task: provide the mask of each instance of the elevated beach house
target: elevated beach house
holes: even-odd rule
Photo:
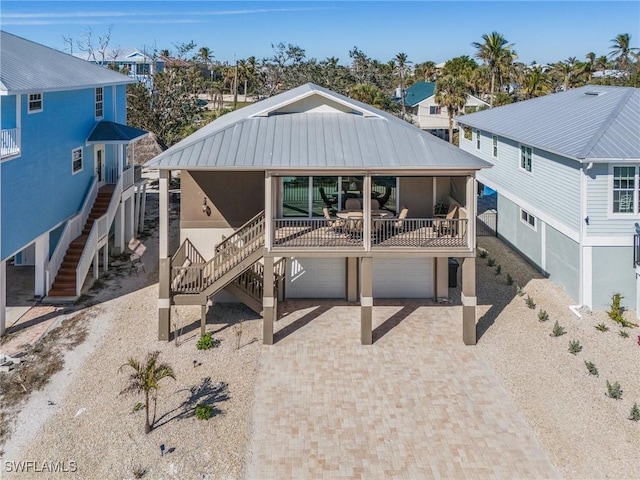
[[[115,223],[115,247],[123,251],[127,240],[134,236],[136,215],[141,209],[131,161],[125,154],[125,145],[147,133],[126,125],[126,84],[136,81],[129,77],[5,32],[0,32],[0,273],[0,335],[5,329],[7,264],[35,266],[34,295],[59,300],[77,298],[89,271],[93,267],[93,275],[98,276],[99,250],[104,254],[103,265],[107,268],[109,232]]]
[[[296,298],[336,298],[361,303],[361,343],[372,344],[372,308],[376,298],[413,298],[432,299],[448,297],[448,257],[457,257],[462,263],[462,318],[464,343],[476,342],[475,233],[475,174],[489,164],[393,116],[313,84],[307,84],[222,116],[156,157],[146,165],[160,170],[160,246],[159,339],[169,340],[171,305],[201,305],[204,319],[208,299],[221,293],[231,294],[264,315],[263,343],[272,344],[278,300]],[[172,170],[181,170],[180,247],[174,252],[169,250],[168,213],[168,184]],[[434,205],[448,205],[436,219]]]
[[[465,131],[460,136],[460,148],[492,164],[493,168],[480,171],[477,180],[497,191],[498,231],[500,236],[514,246],[566,291],[576,303],[594,309],[604,309],[610,306],[612,293],[622,293],[626,306],[638,310],[640,279],[640,229],[635,226],[640,220],[640,90],[635,88],[604,86],[586,86],[456,118]]]

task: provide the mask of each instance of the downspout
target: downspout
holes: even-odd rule
[[[587,218],[587,188],[586,181],[587,171],[593,167],[593,162],[589,162],[586,166],[582,168],[582,174],[580,178],[581,185],[580,210],[580,268],[579,291],[579,300],[581,303],[577,305],[571,305],[568,307],[570,311],[580,319],[582,319],[582,316],[579,311],[584,305],[584,253],[583,255],[584,248],[583,244],[586,236]]]

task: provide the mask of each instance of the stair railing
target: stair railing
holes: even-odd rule
[[[50,258],[46,273],[46,293],[48,293],[62,264],[67,251],[71,242],[80,235],[91,211],[93,205],[97,196],[97,178],[95,177],[81,207],[80,211],[66,223],[60,238],[53,253]]]

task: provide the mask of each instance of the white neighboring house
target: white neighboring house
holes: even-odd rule
[[[448,140],[448,135],[449,121],[446,107],[440,107],[435,100],[436,82],[417,82],[405,90],[405,103],[408,111],[412,116],[413,123],[421,129],[426,130],[439,137]],[[464,108],[464,113],[470,113],[475,112],[482,108],[487,108],[489,104],[476,97],[467,94],[467,102]],[[458,127],[454,121],[454,130]]]
[[[460,148],[493,164],[493,168],[479,171],[476,179],[498,192],[498,233],[565,290],[578,305],[598,310],[609,309],[612,293],[624,295],[623,305],[640,312],[640,230],[634,226],[640,219],[640,89],[628,87],[586,86],[457,118],[464,132],[460,137]]]
[[[103,56],[102,52],[96,52],[92,55],[86,52],[72,54],[76,57],[104,66],[112,64],[117,64],[120,71],[141,82],[149,84],[154,74],[163,72],[165,60],[161,57],[153,57],[139,50],[130,48],[120,48],[116,49],[106,49]]]

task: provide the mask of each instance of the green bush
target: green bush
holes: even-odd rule
[[[205,334],[201,336],[197,342],[196,346],[198,350],[207,350],[212,348],[213,346],[213,340],[211,332],[206,332]]]
[[[502,270],[501,265],[497,265],[495,269],[495,276],[500,275]]]
[[[489,258],[487,262],[487,266],[492,267],[496,265],[496,260],[492,258]]]
[[[487,251],[483,249],[479,249],[478,254],[479,257],[483,259],[487,257]]]
[[[596,329],[602,332],[605,332],[609,330],[609,329],[604,322],[602,322],[595,326]]]
[[[525,293],[522,287],[518,285],[516,285],[516,292],[518,296],[523,296]]]
[[[568,350],[571,354],[575,355],[581,351],[582,347],[579,341],[580,340],[573,340],[569,342],[569,346]]]
[[[588,370],[590,375],[597,376],[599,376],[599,372],[594,363],[585,361],[585,365]]]
[[[507,273],[506,280],[507,285],[511,285],[515,282],[514,281],[511,275]]]
[[[533,299],[529,296],[526,297],[525,302],[529,309],[534,309],[536,308],[536,304]]]
[[[619,324],[624,327],[637,327],[638,325],[627,320],[623,317],[623,313],[624,309],[621,305],[621,301],[624,297],[619,293],[614,293],[612,296],[612,301],[610,310],[607,312],[610,318]]]
[[[565,327],[560,326],[559,322],[556,319],[552,332],[549,336],[558,337],[565,334],[566,332],[564,328]]]
[[[198,404],[195,409],[195,414],[196,418],[203,420],[207,420],[211,417],[213,409],[213,407],[209,405],[202,404]]]
[[[543,322],[548,320],[549,318],[547,312],[544,310],[540,310],[538,314],[538,317],[539,321]]]
[[[610,398],[618,400],[618,399],[622,399],[623,390],[622,390],[620,385],[617,381],[612,384],[607,380],[606,382],[607,390],[607,396]]]
[[[628,338],[629,336],[628,332],[624,330],[620,330],[619,332],[619,336],[624,338]]]
[[[640,421],[640,408],[639,408],[637,403],[634,402],[634,404],[632,408],[631,407],[630,415],[627,419],[634,421]]]

